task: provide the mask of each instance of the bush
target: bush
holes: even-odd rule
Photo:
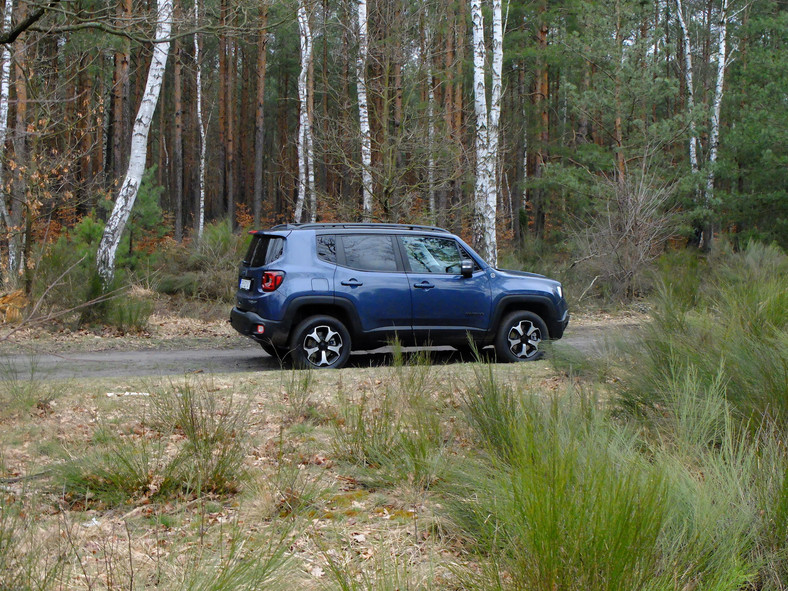
[[[468,393],[465,403],[472,438],[483,442],[483,453],[471,455],[453,477],[446,503],[452,522],[481,558],[483,567],[468,575],[476,589],[570,590],[703,589],[781,588],[780,577],[786,567],[786,540],[776,541],[774,530],[785,519],[785,472],[788,462],[780,433],[764,426],[756,436],[737,420],[724,397],[719,383],[706,389],[696,374],[675,369],[665,388],[665,405],[656,418],[658,435],[610,417],[596,400],[576,392],[548,399],[496,384],[491,373],[480,372],[476,390]]]
[[[666,368],[673,367],[682,373],[691,367],[706,390],[719,382],[724,393],[738,411],[748,416],[771,415],[786,425],[788,418],[788,278],[788,257],[778,248],[752,243],[744,252],[719,254],[709,260],[684,261],[687,255],[662,261],[652,321],[646,329],[642,347],[631,360],[637,368],[622,395],[622,403],[629,408],[651,407],[664,402],[668,383],[664,379]]]
[[[162,293],[171,294],[180,294],[190,297],[227,302],[232,301],[237,285],[237,266],[244,255],[249,243],[249,236],[234,234],[228,221],[221,221],[205,226],[202,241],[179,244],[173,243],[169,245],[163,256],[164,264],[155,288]]]

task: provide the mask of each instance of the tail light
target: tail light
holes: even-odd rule
[[[274,291],[282,284],[285,273],[282,271],[267,271],[263,274],[261,287],[264,292],[270,292]]]

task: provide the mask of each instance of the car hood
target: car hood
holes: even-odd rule
[[[511,270],[503,269],[496,269],[496,272],[507,276],[518,277],[525,277],[547,279],[544,275],[528,272]]]

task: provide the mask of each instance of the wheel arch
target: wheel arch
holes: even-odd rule
[[[343,305],[342,301],[332,297],[307,297],[296,299],[289,307],[290,317],[288,322],[289,326],[288,342],[293,330],[305,319],[312,316],[321,315],[333,316],[343,323],[350,333],[352,340],[356,335],[360,325],[357,315],[350,305]]]
[[[550,299],[545,296],[531,295],[520,296],[514,295],[512,296],[504,296],[499,303],[496,309],[491,327],[491,332],[494,338],[498,327],[505,317],[511,313],[517,311],[526,311],[531,312],[539,316],[548,328],[548,336],[549,338],[550,327],[553,320],[553,313],[554,305]]]

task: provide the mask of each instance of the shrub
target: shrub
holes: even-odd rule
[[[744,251],[737,253],[723,253],[706,262],[702,260],[682,265],[663,261],[652,319],[645,332],[641,349],[632,356],[633,378],[625,382],[626,388],[620,399],[627,408],[643,408],[664,402],[668,383],[664,379],[666,367],[676,367],[680,374],[691,367],[706,390],[719,381],[726,396],[740,412],[748,416],[771,415],[784,423],[788,418],[788,275],[788,257],[780,249],[753,243]]]
[[[181,244],[171,243],[163,254],[164,264],[156,285],[158,291],[169,294],[182,294],[189,297],[211,300],[232,301],[235,291],[237,279],[237,266],[245,253],[249,240],[249,235],[239,235],[232,232],[229,222],[221,221],[205,226],[202,240]]]
[[[778,431],[763,428],[757,437],[736,419],[723,395],[721,383],[707,387],[695,373],[674,367],[665,389],[665,404],[654,418],[655,433],[610,417],[597,401],[576,392],[548,399],[496,384],[491,374],[485,373],[464,401],[472,437],[484,442],[484,453],[471,455],[453,477],[446,503],[453,523],[481,557],[485,567],[468,576],[479,589],[608,590],[707,588],[737,590],[748,586],[778,589],[780,573],[785,571],[785,540],[775,541],[774,528],[784,520],[786,452]]]

